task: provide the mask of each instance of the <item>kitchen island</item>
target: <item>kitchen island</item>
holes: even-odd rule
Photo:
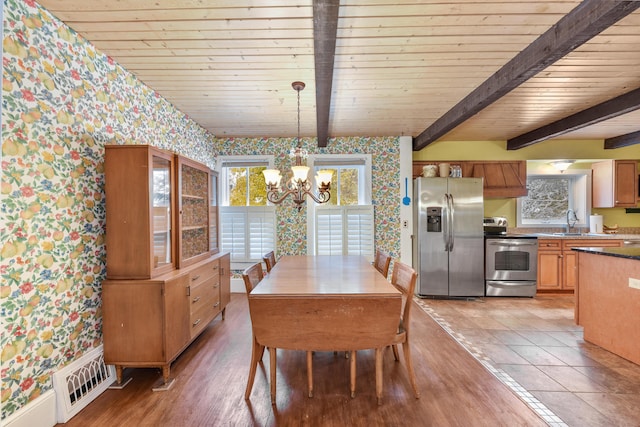
[[[640,365],[640,292],[640,247],[583,247],[572,249],[578,253],[579,280],[576,290],[576,322],[584,328],[584,339],[635,363]]]

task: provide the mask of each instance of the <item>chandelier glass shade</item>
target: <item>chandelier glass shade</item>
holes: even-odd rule
[[[330,191],[332,172],[331,170],[319,170],[315,177],[318,193],[315,195],[308,177],[310,167],[302,165],[302,152],[300,136],[300,91],[304,89],[305,83],[296,81],[292,83],[293,89],[297,91],[298,105],[298,128],[297,145],[293,153],[295,160],[295,165],[291,167],[292,177],[281,187],[282,177],[281,172],[277,169],[267,169],[263,171],[267,188],[267,198],[269,202],[276,204],[282,203],[289,196],[291,196],[299,211],[307,196],[311,197],[318,204],[329,202],[331,196]]]

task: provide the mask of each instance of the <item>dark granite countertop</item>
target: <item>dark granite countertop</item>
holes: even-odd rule
[[[575,251],[590,253],[599,255],[603,255],[616,257],[632,259],[640,261],[640,247],[577,247],[571,249]]]

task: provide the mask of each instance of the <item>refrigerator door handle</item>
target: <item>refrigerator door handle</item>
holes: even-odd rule
[[[449,216],[449,194],[445,192],[444,197],[444,208],[445,212],[442,216],[443,224],[443,234],[442,232],[444,247],[444,251],[447,252],[449,251],[449,229],[450,225]]]
[[[455,204],[453,195],[451,193],[449,196],[449,215],[450,219],[449,230],[449,252],[453,251],[454,247],[454,204]]]

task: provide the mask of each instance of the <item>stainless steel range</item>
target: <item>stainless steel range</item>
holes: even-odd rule
[[[485,218],[484,222],[485,230],[485,288],[486,296],[507,296],[532,297],[536,295],[537,281],[537,252],[538,248],[536,236],[511,234],[507,234],[507,222],[505,218],[497,218]]]

